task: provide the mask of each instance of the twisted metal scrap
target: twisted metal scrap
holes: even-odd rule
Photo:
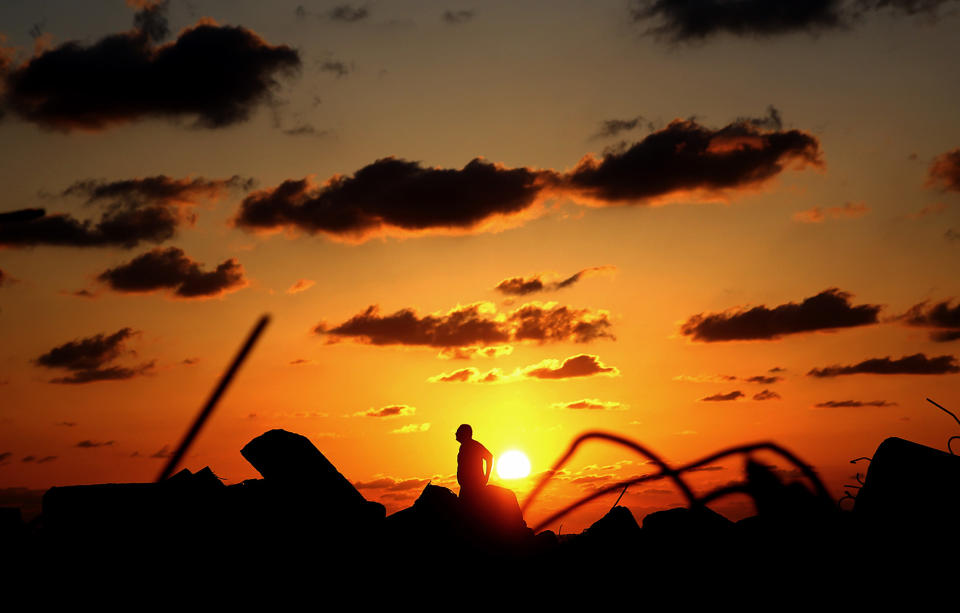
[[[524,501],[520,511],[524,514],[545,486],[568,461],[581,444],[589,440],[600,440],[624,446],[647,458],[660,468],[658,472],[618,482],[602,488],[570,504],[540,522],[533,530],[538,532],[578,508],[609,493],[635,484],[667,478],[673,480],[691,508],[699,507],[728,494],[746,492],[746,486],[742,484],[718,488],[698,498],[681,475],[686,472],[732,455],[747,454],[763,449],[779,455],[795,466],[812,484],[818,497],[832,505],[833,501],[825,486],[812,468],[786,449],[772,442],[760,442],[727,448],[674,469],[656,454],[640,444],[619,435],[598,431],[591,431],[579,435],[571,444],[566,452],[540,480]]]

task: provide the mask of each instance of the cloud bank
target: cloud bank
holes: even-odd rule
[[[110,364],[126,352],[125,342],[138,333],[129,328],[124,328],[108,336],[102,333],[94,336],[68,342],[52,349],[35,360],[36,364],[45,368],[66,370],[70,373],[68,376],[52,379],[51,383],[80,384],[98,381],[129,379],[148,372],[153,368],[154,362],[130,368]]]
[[[272,101],[280,76],[298,70],[302,62],[297,51],[285,45],[272,46],[251,30],[242,27],[220,26],[207,19],[184,31],[172,43],[157,45],[153,37],[159,34],[157,19],[142,19],[138,29],[107,36],[89,45],[74,40],[44,51],[18,66],[9,66],[2,75],[3,107],[23,119],[45,128],[67,132],[75,130],[98,131],[116,125],[149,118],[192,119],[195,127],[220,128],[246,121],[257,107]]]
[[[319,186],[308,178],[287,180],[277,186],[250,194],[243,202],[234,221],[237,226],[249,231],[292,229],[342,240],[360,241],[383,235],[408,236],[429,233],[482,232],[501,228],[538,214],[545,199],[563,197],[591,206],[612,206],[661,203],[669,200],[727,199],[737,191],[758,188],[788,168],[822,167],[819,140],[805,132],[783,129],[775,109],[771,109],[769,117],[759,119],[741,118],[720,129],[707,128],[692,120],[677,120],[632,145],[605,153],[598,158],[588,154],[569,172],[525,167],[511,168],[476,158],[461,168],[436,168],[394,157],[381,158],[349,175],[335,175]]]
[[[612,325],[606,312],[572,308],[554,303],[535,303],[527,303],[508,313],[497,313],[495,305],[486,302],[456,307],[447,312],[420,316],[413,309],[404,309],[388,315],[381,314],[378,306],[373,305],[341,324],[331,327],[321,324],[314,328],[314,332],[334,342],[349,339],[362,344],[419,346],[446,348],[499,345],[509,342],[533,342],[542,344],[560,342],[586,343],[605,338],[613,339],[610,329]]]
[[[955,357],[951,355],[946,355],[928,358],[921,353],[894,359],[890,357],[868,359],[856,364],[843,366],[837,365],[811,369],[806,375],[819,378],[826,378],[844,375],[861,374],[878,374],[882,375],[905,374],[915,374],[930,375],[947,374],[960,372],[960,368]]]
[[[219,296],[241,289],[247,285],[243,268],[235,258],[228,259],[211,271],[203,271],[201,265],[186,255],[182,249],[171,247],[165,249],[158,248],[143,254],[124,264],[107,270],[96,277],[115,291],[125,293],[146,293],[168,289],[175,297],[188,299],[209,298]]]
[[[789,334],[867,325],[877,323],[877,316],[882,307],[878,305],[863,304],[855,306],[850,303],[851,294],[832,287],[812,297],[804,299],[802,303],[789,303],[770,308],[762,306],[719,313],[698,314],[690,317],[681,327],[680,332],[695,341],[712,342],[743,340],[775,340]]]

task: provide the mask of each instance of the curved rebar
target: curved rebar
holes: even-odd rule
[[[696,498],[692,491],[683,479],[679,476],[679,472],[675,471],[655,453],[637,443],[619,435],[598,431],[589,431],[578,436],[571,444],[565,453],[541,479],[529,494],[521,507],[521,513],[524,513],[543,488],[567,462],[581,444],[589,440],[603,440],[621,445],[633,450],[656,464],[664,475],[672,478],[691,506],[696,506]],[[621,488],[626,484],[620,484]]]
[[[936,402],[929,398],[926,398],[926,400],[935,406],[948,414],[960,425],[960,419],[952,412]],[[951,455],[956,455],[952,449],[951,445],[953,440],[960,438],[960,436],[953,436],[948,439],[947,444],[947,448]]]
[[[856,501],[856,497],[852,495],[848,492],[844,492],[844,494],[837,502],[837,506],[842,509],[842,504],[844,500],[849,499],[854,501],[855,502]]]
[[[856,463],[861,460],[867,460],[868,462],[872,462],[872,458],[864,456],[861,456],[850,461],[850,463]]]
[[[762,442],[728,448],[694,461],[675,469],[662,469],[658,472],[611,484],[568,505],[540,522],[533,530],[537,532],[578,508],[613,491],[636,484],[670,477],[686,485],[679,475],[692,469],[712,463],[727,456],[765,450],[778,454],[798,468],[813,485],[819,497],[833,504],[833,500],[820,478],[810,467],[786,449],[772,442]],[[545,475],[537,486],[529,495],[522,508],[523,512],[532,504],[533,500],[555,473],[556,468]],[[605,434],[591,432],[580,436],[576,439],[572,449],[588,436],[608,440]],[[710,492],[700,499],[693,497],[693,506],[697,506],[705,498],[713,500]],[[562,465],[573,451],[569,450],[557,465]],[[611,436],[617,442],[628,441],[621,437]],[[626,445],[634,449],[633,445],[640,447],[634,443]]]

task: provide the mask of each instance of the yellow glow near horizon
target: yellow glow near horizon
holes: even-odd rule
[[[522,451],[516,450],[509,450],[501,455],[496,462],[497,473],[501,479],[517,479],[525,477],[529,475],[531,466],[528,458]]]

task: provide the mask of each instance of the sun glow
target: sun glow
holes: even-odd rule
[[[496,462],[497,473],[501,479],[517,479],[525,477],[529,475],[531,466],[528,458],[522,451],[516,450],[509,450],[500,455]]]

